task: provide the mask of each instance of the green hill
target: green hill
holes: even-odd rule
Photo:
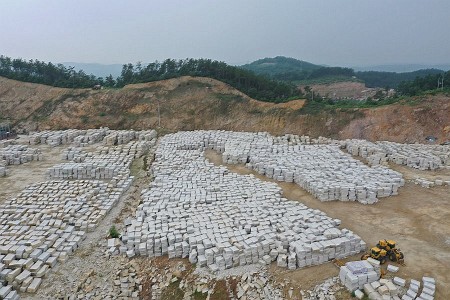
[[[260,59],[249,64],[242,65],[241,68],[249,70],[262,75],[267,75],[271,77],[284,73],[297,72],[310,72],[317,69],[321,68],[323,66],[316,65],[308,62],[286,57],[280,56],[276,56],[278,57]]]
[[[264,58],[248,64],[240,66],[241,68],[252,71],[259,75],[264,75],[275,80],[300,83],[299,82],[321,81],[321,82],[325,80],[340,79],[337,81],[348,80],[355,74],[351,68],[331,67],[327,67],[314,64],[301,60],[280,56],[272,58]]]

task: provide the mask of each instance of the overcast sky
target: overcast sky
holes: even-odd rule
[[[431,64],[450,63],[450,0],[273,0],[226,0],[222,1],[206,0],[53,0],[2,0],[0,6],[0,54],[12,57],[33,58],[55,62],[93,62],[106,64],[161,60],[168,58],[208,58],[220,60],[233,64],[243,64],[260,58],[280,55],[292,57],[320,64],[347,66],[411,63]]]

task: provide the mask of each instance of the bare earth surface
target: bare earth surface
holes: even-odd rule
[[[10,175],[5,177],[0,177],[0,203],[2,203],[8,198],[16,195],[28,185],[46,180],[45,171],[50,167],[56,164],[63,162],[61,158],[61,153],[64,148],[60,147],[55,147],[53,148],[47,145],[34,145],[29,147],[42,150],[43,159],[39,161],[31,161],[31,162],[19,165],[11,165],[7,167],[10,172]]]
[[[346,81],[339,82],[324,84],[315,84],[309,85],[313,91],[318,93],[322,96],[326,96],[332,98],[347,98],[358,99],[363,97],[372,96],[375,92],[370,91],[370,89],[366,88],[364,83],[358,82]],[[305,86],[299,86],[303,88]]]
[[[288,133],[317,137],[322,136],[341,139],[352,138],[361,138],[373,141],[384,140],[399,142],[424,142],[425,136],[432,135],[437,137],[439,143],[450,140],[450,95],[442,95],[417,97],[408,102],[373,108],[361,109],[339,109],[331,111],[323,111],[312,114],[305,114],[299,109],[306,103],[300,99],[280,104],[263,102],[252,99],[226,84],[209,78],[185,76],[178,78],[155,82],[131,85],[121,89],[90,90],[86,89],[61,89],[35,84],[19,82],[0,77],[0,118],[6,119],[10,118],[15,127],[30,130],[77,128],[82,129],[106,126],[112,129],[144,129],[157,127],[160,121],[165,132],[169,131],[209,129],[244,131],[266,131],[276,135]],[[362,88],[359,83],[350,82],[346,89],[354,92]],[[338,92],[341,87],[331,87]],[[157,108],[160,107],[160,120]]]
[[[408,279],[415,279],[420,280],[422,276],[431,276],[437,279],[437,292],[436,299],[450,299],[450,187],[435,187],[426,189],[412,183],[408,183],[399,190],[399,195],[381,199],[378,203],[371,205],[365,205],[355,202],[343,202],[337,201],[321,202],[294,183],[277,182],[284,192],[284,197],[301,202],[310,207],[326,212],[330,217],[337,218],[342,220],[341,228],[347,228],[359,235],[367,242],[370,247],[374,246],[379,239],[392,239],[397,241],[398,247],[405,253],[405,264],[396,275]],[[273,272],[288,278],[304,287],[319,282],[324,279],[338,274],[338,270],[331,262],[323,265],[300,270],[290,271],[273,268]],[[251,174],[262,180],[276,182],[266,177],[258,174],[241,165],[227,165],[230,171],[242,174]],[[206,155],[209,160],[217,165],[223,165],[221,155],[213,151],[207,151]],[[437,172],[436,176],[450,176],[450,170]],[[407,174],[411,174],[416,171],[408,168]],[[433,177],[435,172],[429,171],[429,176]]]

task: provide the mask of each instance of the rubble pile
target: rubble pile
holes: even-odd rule
[[[86,274],[71,293],[69,300],[76,299],[95,299],[102,300],[125,299],[136,300],[140,299],[139,294],[142,289],[141,279],[138,278],[133,262],[117,261],[118,266],[115,274],[113,274],[112,278],[104,282],[98,282],[95,278],[95,270],[92,270]]]

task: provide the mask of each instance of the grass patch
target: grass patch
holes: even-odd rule
[[[405,105],[409,105],[413,106],[418,104],[423,101],[414,96],[414,98],[410,97],[400,96],[402,97],[394,97],[386,98],[378,100],[368,99],[363,101],[355,100],[342,100],[334,101],[327,99],[307,100],[304,106],[300,109],[298,111],[299,114],[309,114],[314,115],[319,113],[322,111],[333,111],[338,110],[345,111],[350,109],[367,108],[373,108],[395,104],[397,103]]]
[[[81,121],[83,124],[87,124],[89,121],[89,117],[86,115],[84,115],[80,117]]]
[[[242,103],[244,101],[243,97],[239,95],[225,94],[215,93],[216,98],[219,100],[218,104],[216,108],[216,113],[219,115],[228,115],[230,111],[232,106],[238,103]]]
[[[204,293],[196,291],[191,295],[191,299],[194,300],[206,300],[207,298],[207,294],[202,294]]]
[[[164,300],[182,300],[184,297],[184,293],[179,287],[179,282],[177,281],[172,283],[162,291],[161,295],[161,299]]]
[[[110,229],[109,230],[109,236],[112,238],[119,238],[120,235],[115,226],[116,225],[112,225]]]

